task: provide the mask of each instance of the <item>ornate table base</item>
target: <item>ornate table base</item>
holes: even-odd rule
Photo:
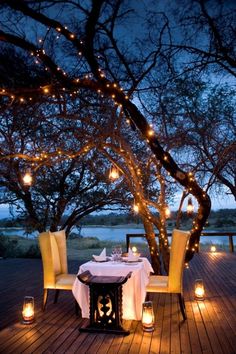
[[[85,284],[89,286],[90,292],[90,322],[88,326],[80,328],[80,331],[85,332],[96,332],[109,333],[127,335],[131,332],[125,330],[122,326],[122,286],[131,276],[132,272],[128,273],[127,276],[94,276],[88,271],[87,271],[77,276],[80,281]]]

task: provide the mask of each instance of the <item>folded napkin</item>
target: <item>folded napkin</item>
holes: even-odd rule
[[[129,248],[128,253],[128,261],[137,261],[139,258],[140,254],[134,254],[131,248]]]
[[[93,255],[93,257],[95,261],[101,261],[99,262],[104,261],[106,260],[106,248],[104,248],[100,254],[101,255]]]

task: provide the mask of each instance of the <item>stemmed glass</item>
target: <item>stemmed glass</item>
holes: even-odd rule
[[[122,250],[121,246],[117,245],[112,248],[111,256],[113,261],[115,262],[119,262],[121,260]]]

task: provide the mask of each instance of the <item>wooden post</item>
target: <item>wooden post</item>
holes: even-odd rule
[[[234,252],[234,251],[233,236],[231,235],[229,235],[229,248],[230,252]]]

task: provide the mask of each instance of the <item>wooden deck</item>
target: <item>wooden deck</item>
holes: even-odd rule
[[[125,337],[117,335],[80,333],[78,329],[88,321],[75,316],[73,296],[70,292],[61,293],[57,304],[53,304],[53,293],[51,294],[46,311],[42,313],[40,309],[42,297],[42,269],[40,260],[12,259],[0,260],[0,353],[93,353],[187,353],[203,353],[210,354],[223,353],[227,354],[236,353],[236,255],[232,253],[218,253],[214,255],[202,252],[196,255],[190,265],[190,269],[185,269],[184,280],[184,290],[188,320],[183,323],[180,313],[176,296],[167,294],[159,294],[151,295],[155,308],[155,331],[151,333],[143,333],[141,323],[137,321],[125,321],[125,327],[131,330],[131,334]],[[24,295],[30,295],[35,297],[36,309],[36,321],[31,325],[21,325],[21,309]],[[201,302],[195,302],[193,295],[194,279],[203,278],[206,289],[206,300]],[[78,262],[69,262],[70,272],[76,272],[78,268]]]

